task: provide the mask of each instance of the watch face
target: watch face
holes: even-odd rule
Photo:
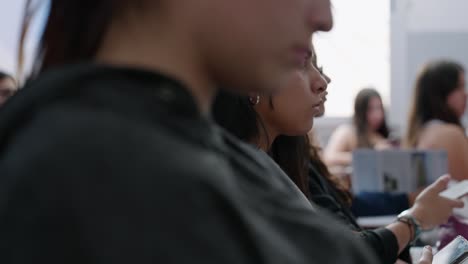
[[[398,215],[398,217],[402,217],[408,215],[409,214],[409,210],[406,210],[402,212]]]
[[[407,219],[413,224],[415,229],[419,229],[415,231],[419,231],[423,229],[422,228],[421,224],[418,220],[414,218],[409,210],[404,210],[399,216],[398,214],[398,218],[403,218]]]

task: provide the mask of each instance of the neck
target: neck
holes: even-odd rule
[[[187,31],[177,30],[178,25],[174,25],[171,30],[167,30],[168,26],[166,24],[165,29],[159,29],[154,27],[155,22],[147,19],[146,26],[141,26],[145,23],[132,24],[131,20],[119,21],[114,22],[110,27],[107,33],[103,38],[104,39],[95,59],[99,62],[109,64],[142,68],[165,74],[177,79],[186,85],[188,89],[194,97],[200,111],[206,115],[209,113],[216,91],[216,87],[209,76],[208,72],[203,69],[202,56],[197,52],[193,41],[190,41],[190,35]]]

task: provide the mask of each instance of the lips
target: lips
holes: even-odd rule
[[[321,101],[313,105],[313,108],[316,109],[320,109],[321,105],[322,107],[323,102],[322,99]]]

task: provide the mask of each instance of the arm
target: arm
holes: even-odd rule
[[[328,166],[347,166],[351,165],[352,161],[352,154],[353,146],[354,134],[351,127],[346,126],[342,126],[335,130],[330,139],[324,152],[324,159]]]
[[[446,176],[443,176],[424,190],[417,198],[413,207],[409,209],[409,214],[419,222],[421,230],[428,230],[438,226],[447,222],[448,219],[452,214],[453,209],[463,207],[463,202],[458,200],[453,200],[445,198],[439,195],[441,191],[446,190],[450,177]],[[397,239],[399,247],[399,252],[401,252],[411,241],[415,239],[416,229],[415,225],[399,222],[397,222],[385,227],[394,234]]]
[[[445,189],[449,181],[449,177],[442,177],[422,192],[418,197],[415,204],[410,210],[410,214],[414,216],[421,225],[421,229],[430,229],[446,222],[452,212],[453,208],[463,206],[463,202],[447,199],[439,196],[439,193]],[[383,263],[394,263],[398,255],[407,247],[410,242],[414,240],[415,232],[415,227],[410,224],[399,222],[395,222],[384,228],[374,230],[362,231],[360,235],[380,258]]]

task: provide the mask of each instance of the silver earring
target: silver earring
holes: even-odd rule
[[[255,97],[249,97],[249,103],[250,101],[251,105],[255,105],[254,106],[258,104],[260,101],[260,96],[258,95]]]

